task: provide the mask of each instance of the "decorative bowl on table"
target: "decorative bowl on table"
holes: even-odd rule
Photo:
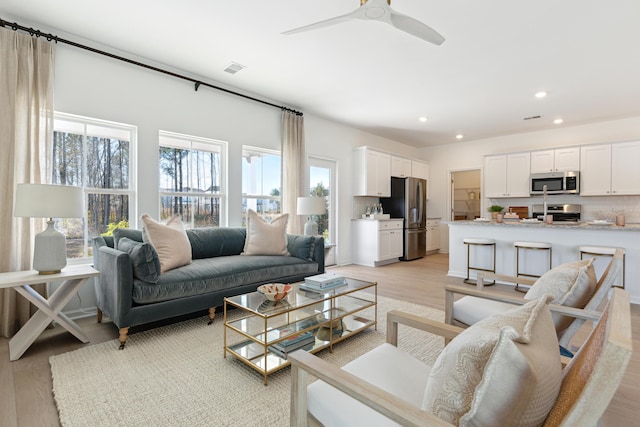
[[[290,285],[279,283],[272,283],[270,284],[265,284],[258,287],[257,291],[265,296],[268,300],[273,301],[278,301],[284,299],[292,289],[293,287]]]

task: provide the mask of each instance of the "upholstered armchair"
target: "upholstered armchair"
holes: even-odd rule
[[[394,425],[417,426],[488,426],[505,425],[584,426],[595,425],[607,407],[619,384],[631,356],[630,306],[627,292],[616,288],[597,325],[584,344],[567,365],[563,367],[558,352],[554,323],[545,297],[530,301],[507,312],[491,316],[466,329],[394,311],[387,314],[387,342],[346,365],[340,369],[304,351],[297,351],[289,355],[292,369],[291,426],[305,427],[309,419],[327,426]],[[399,323],[451,339],[431,368],[397,347]],[[563,315],[572,315],[576,310],[557,305],[552,308]],[[306,386],[309,373],[319,379]]]
[[[613,286],[620,286],[622,282],[623,261],[624,253],[618,249],[610,260],[601,277],[597,279],[592,263],[592,259],[563,264],[550,270],[538,279],[502,275],[482,272],[478,274],[476,287],[453,285],[445,285],[445,323],[466,327],[496,313],[503,312],[517,305],[522,305],[531,299],[544,295],[552,295],[552,303],[571,308],[584,309],[573,317],[554,314],[554,322],[560,345],[569,349],[571,340],[586,320],[599,318],[601,306]],[[511,296],[483,287],[486,280],[495,280],[502,283],[516,283],[532,286],[524,296]],[[457,300],[456,295],[464,295]]]

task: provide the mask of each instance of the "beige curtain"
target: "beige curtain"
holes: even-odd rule
[[[287,111],[283,110],[282,115],[282,213],[289,213],[288,233],[293,234],[302,234],[302,223],[301,219],[297,214],[297,206],[296,208],[297,197],[308,195],[308,188],[305,192],[305,175],[306,161],[304,131],[304,123],[303,116]]]
[[[0,28],[0,216],[0,272],[16,271],[30,269],[31,265],[33,235],[44,229],[45,220],[13,217],[14,195],[17,183],[44,183],[50,175],[48,166],[52,144],[53,116],[53,98],[54,44],[43,39],[34,37],[5,28]],[[28,320],[32,313],[31,304],[12,289],[0,289],[0,335],[10,337]],[[38,285],[38,292],[44,292],[44,285]]]

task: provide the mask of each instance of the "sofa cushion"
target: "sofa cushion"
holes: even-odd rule
[[[543,274],[534,284],[525,295],[524,298],[529,300],[538,298],[544,295],[551,295],[553,304],[559,304],[571,307],[583,308],[594,293],[597,284],[597,280],[593,264],[594,257],[586,260],[563,264],[552,269]],[[558,335],[567,328],[573,319],[567,316],[563,316],[556,313],[552,314]]]
[[[447,345],[432,367],[424,396],[423,409],[431,412],[447,422],[462,426],[496,426],[503,425],[538,426],[542,424],[553,405],[561,384],[561,366],[558,350],[558,342],[550,312],[547,306],[547,297],[542,297],[526,304],[483,320],[465,330]]]
[[[145,231],[151,244],[156,251],[160,260],[161,272],[164,273],[172,269],[186,265],[191,263],[192,258],[191,253],[191,246],[183,225],[180,219],[177,215],[169,219],[166,224],[159,223],[152,218],[147,214],[143,214],[141,217],[145,227]]]
[[[244,248],[246,237],[246,230],[242,228],[210,227],[208,228],[201,228],[186,230],[187,236],[190,242],[192,251],[192,259],[198,259],[241,254]]]
[[[140,280],[134,280],[133,287],[133,301],[138,304],[145,304],[219,291],[253,283],[257,285],[277,280],[284,281],[287,277],[317,274],[318,264],[295,257],[271,256],[249,256],[236,255],[193,260],[191,264],[163,273],[156,284],[147,283]]]
[[[286,228],[288,220],[288,214],[284,214],[274,219],[269,223],[264,220],[254,211],[249,209],[247,215],[247,232],[243,255],[277,255],[288,256],[287,243]]]
[[[150,243],[137,242],[125,237],[119,240],[119,250],[128,253],[132,264],[133,273],[134,277],[148,283],[157,283],[160,273],[160,262],[156,252]]]
[[[118,244],[120,239],[127,238],[133,241],[139,242],[143,241],[142,235],[142,231],[133,229],[123,228],[116,228],[113,232],[113,239],[114,243],[113,247],[116,249],[119,249]]]

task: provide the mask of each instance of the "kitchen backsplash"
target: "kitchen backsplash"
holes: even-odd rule
[[[368,206],[372,206],[372,205],[380,203],[380,199],[376,197],[366,197],[358,196],[353,198],[353,207],[352,218],[361,218],[361,215],[365,213]]]
[[[581,221],[601,220],[615,220],[616,213],[622,213],[625,215],[626,223],[640,223],[640,196],[596,196],[584,197],[572,195],[548,195],[548,204],[577,204],[581,205]],[[543,204],[543,197],[531,197],[527,198],[489,199],[487,206],[494,204],[504,206],[506,211],[509,206],[529,206],[529,215],[532,215],[532,204]],[[485,211],[482,216],[489,216],[489,213]]]

